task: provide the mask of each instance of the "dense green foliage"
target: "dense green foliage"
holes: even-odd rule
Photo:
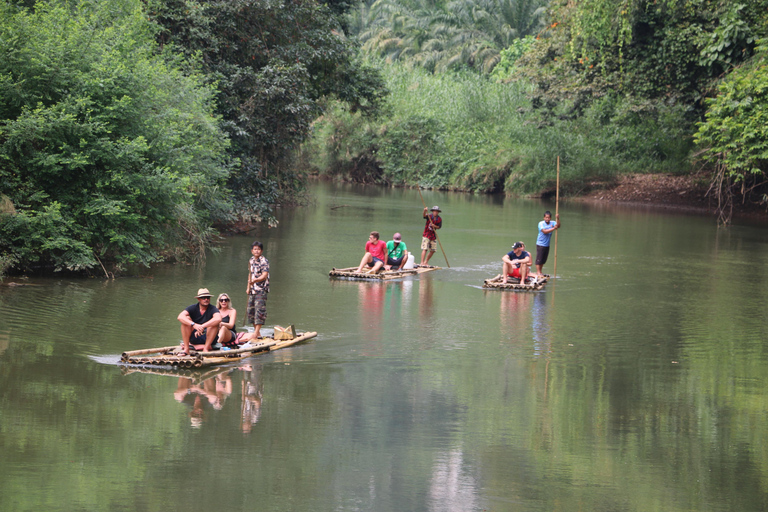
[[[303,184],[293,169],[292,155],[297,146],[308,136],[311,123],[321,112],[321,100],[327,97],[337,98],[352,111],[375,113],[385,93],[378,72],[355,61],[355,48],[341,35],[339,22],[330,9],[311,0],[291,0],[283,2],[268,2],[248,0],[207,1],[197,0],[173,0],[151,2],[151,15],[164,29],[157,37],[162,44],[171,43],[189,56],[200,55],[204,72],[218,88],[219,111],[240,163],[229,178],[228,186],[238,198],[236,206],[241,217],[248,220],[269,218],[272,204],[290,202]],[[334,6],[337,11],[345,9],[338,1]]]
[[[678,106],[660,107],[656,116],[641,115],[630,109],[616,96],[607,97],[589,107],[583,116],[575,119],[552,119],[546,123],[538,123],[530,112],[529,88],[520,83],[500,84],[473,73],[435,75],[401,66],[388,66],[388,87],[391,91],[388,115],[374,122],[341,110],[325,116],[317,124],[317,137],[304,148],[317,168],[360,181],[402,184],[417,183],[426,186],[486,192],[504,191],[520,194],[539,194],[554,190],[556,155],[562,160],[562,185],[567,192],[576,193],[587,187],[592,180],[607,180],[623,171],[645,172],[649,170],[673,172],[684,166],[690,147],[690,140],[682,130],[685,110]]]
[[[433,72],[453,69],[470,68],[489,74],[500,60],[500,52],[514,43],[515,39],[537,33],[543,21],[545,0],[377,0],[363,3],[350,14],[349,23],[351,33],[359,37],[366,51],[392,62],[399,61],[424,68]]]
[[[3,2],[0,7],[0,191],[11,203],[0,215],[0,253],[5,261],[14,261],[25,267],[37,264],[76,270],[95,268],[103,262],[119,267],[132,263],[147,264],[160,258],[163,252],[204,248],[211,234],[210,221],[225,217],[228,206],[221,186],[228,175],[225,154],[228,142],[212,112],[212,89],[202,86],[198,77],[184,75],[172,57],[158,54],[152,25],[146,20],[138,1],[39,3],[34,12]]]
[[[699,145],[705,148],[704,158],[716,165],[716,179],[728,186],[735,183],[740,185],[743,195],[750,197],[753,190],[762,190],[768,175],[768,41],[762,39],[754,57],[728,75],[718,87],[718,96],[707,100],[708,108],[705,121],[700,123],[696,138]],[[766,203],[766,193],[759,192],[759,200]]]
[[[706,121],[697,138],[699,150],[708,161],[716,163],[714,178],[718,196],[730,189],[732,182],[741,180],[748,168],[752,186],[740,188],[745,200],[766,179],[766,161],[760,158],[766,143],[765,130],[754,128],[763,124],[760,113],[766,109],[766,98],[753,87],[760,81],[762,59],[753,59],[758,39],[768,37],[768,0],[756,0],[746,3],[706,0],[625,1],[590,0],[576,4],[559,0],[551,3],[551,22],[531,50],[520,61],[521,76],[537,85],[532,99],[537,106],[545,106],[544,115],[578,116],[596,99],[619,93],[633,110],[644,116],[657,116],[661,105],[683,104],[689,112],[681,128],[692,137],[700,120],[706,114]],[[717,96],[715,100],[702,101],[711,95]],[[722,179],[724,172],[735,179]],[[739,118],[731,117],[738,110]]]
[[[761,186],[766,180],[766,140],[762,112],[767,109],[762,91],[763,59],[755,56],[758,39],[768,37],[768,0],[737,3],[720,0],[586,0],[579,2],[552,0],[547,5],[547,25],[535,32],[535,37],[520,38],[530,31],[514,27],[537,27],[537,10],[521,9],[521,24],[505,24],[498,8],[508,4],[487,2],[473,3],[472,16],[465,16],[460,3],[381,0],[362,5],[349,25],[359,33],[369,54],[436,72],[468,67],[490,73],[493,78],[525,91],[526,101],[506,103],[498,126],[486,126],[483,122],[451,123],[440,113],[427,113],[419,147],[450,148],[425,167],[440,167],[440,186],[476,189],[498,190],[499,178],[506,175],[506,191],[543,193],[554,176],[554,165],[538,172],[539,162],[554,161],[557,151],[575,170],[566,186],[575,191],[588,181],[633,171],[657,172],[663,170],[685,173],[698,166],[697,154],[716,165],[715,181],[719,188],[749,178],[740,192],[757,191],[756,197],[766,199]],[[393,125],[398,126],[407,110],[394,101],[395,113],[378,128],[369,125],[367,132],[380,139],[345,167],[359,168],[364,161],[369,180],[378,165],[382,179],[407,182],[407,172],[392,173],[398,166],[386,149]],[[442,81],[444,102],[454,94],[461,98],[465,77],[448,74]],[[345,131],[336,118],[333,144],[341,145]],[[348,148],[362,149],[360,131],[351,130],[355,141]],[[474,85],[492,95],[493,84],[479,81]],[[693,152],[695,131],[706,115],[696,140],[700,150]],[[482,16],[495,11],[496,25]],[[336,159],[337,172],[346,166]],[[344,124],[359,124],[349,116]],[[329,143],[327,155],[337,154]],[[412,81],[423,81],[415,72]],[[413,108],[412,117],[421,111]]]

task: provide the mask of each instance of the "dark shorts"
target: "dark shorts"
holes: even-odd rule
[[[372,261],[367,264],[369,267],[373,267],[377,262],[385,263],[382,260],[376,257],[372,256]]]
[[[264,325],[266,318],[266,308],[267,292],[261,292],[248,295],[247,316],[247,320],[250,324],[257,325]]]
[[[207,333],[207,329],[204,330],[202,335],[196,335],[197,331],[193,329],[189,339],[190,344],[195,345],[204,345],[206,342]],[[214,344],[218,342],[218,336],[214,340]]]
[[[392,258],[388,258],[387,261],[387,265],[398,266],[402,263],[404,256],[399,257],[401,258],[396,259]]]
[[[543,266],[547,262],[550,246],[542,246],[536,245],[536,259],[535,264],[538,266]]]
[[[230,332],[231,336],[229,341],[225,343],[221,342],[222,341],[217,340],[225,346],[229,346],[230,347],[235,346],[237,345],[236,341],[237,337],[237,333],[233,330],[230,330]]]

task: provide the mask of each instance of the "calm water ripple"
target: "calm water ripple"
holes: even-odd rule
[[[439,234],[452,268],[386,283],[329,279],[329,268],[358,265],[368,233],[377,229],[386,240],[399,230],[409,248],[418,253],[423,220],[417,191],[316,184],[316,202],[305,208],[280,211],[280,226],[226,239],[204,268],[163,264],[122,279],[31,278],[19,281],[30,286],[0,286],[0,303],[5,313],[0,332],[0,510],[242,510],[609,511],[768,510],[768,428],[764,426],[768,389],[768,233],[764,226],[739,225],[719,230],[711,219],[632,209],[594,209],[584,204],[560,204],[563,223],[558,242],[557,276],[539,293],[483,291],[482,281],[501,272],[501,257],[516,239],[534,247],[536,223],[552,203],[424,191],[425,200],[443,208],[444,228]],[[122,351],[178,343],[181,334],[175,315],[193,301],[198,287],[231,294],[242,330],[246,303],[244,284],[251,240],[263,240],[272,269],[267,323],[319,331],[317,339],[216,370],[172,373],[116,365]],[[431,263],[446,264],[439,250]],[[544,271],[554,272],[553,254]]]

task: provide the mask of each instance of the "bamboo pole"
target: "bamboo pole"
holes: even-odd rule
[[[557,167],[556,190],[556,219],[558,219],[559,213],[559,187],[560,165],[560,158],[558,155],[557,160]],[[560,230],[555,230],[554,258],[554,263],[553,278],[557,278],[557,254],[558,232]]]
[[[142,355],[156,353],[164,353],[174,349],[178,347],[178,345],[173,346],[156,348],[137,350],[131,351],[127,351],[122,353],[122,358],[125,358],[138,355]]]
[[[243,353],[248,352],[256,352],[266,350],[270,347],[275,345],[278,343],[274,341],[272,342],[264,342],[257,345],[254,345],[248,348],[242,348],[229,350],[225,351],[223,350],[204,352],[201,353],[203,357],[225,357]]]
[[[449,263],[447,259],[447,256],[444,250],[436,230],[434,230],[436,238],[443,254],[446,261],[447,268],[451,268]],[[420,187],[417,187],[419,194],[425,209],[427,208],[427,207],[420,189]]]

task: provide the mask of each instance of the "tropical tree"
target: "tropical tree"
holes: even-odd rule
[[[233,144],[232,152],[239,162],[227,182],[236,200],[237,214],[245,220],[272,219],[271,206],[292,201],[302,186],[301,178],[293,169],[292,157],[295,149],[309,134],[312,122],[322,111],[322,102],[326,97],[337,98],[351,110],[371,114],[376,112],[386,92],[378,72],[356,60],[356,49],[343,35],[340,24],[330,9],[312,0],[286,0],[274,2],[251,0],[170,0],[151,2],[151,15],[164,29],[157,36],[162,45],[170,44],[193,59],[199,56],[204,71],[218,89],[218,110]],[[336,11],[345,9],[343,2],[335,2]]]
[[[100,267],[104,272],[133,263],[148,265],[174,251],[191,248],[200,254],[211,236],[210,223],[226,218],[229,206],[222,188],[228,173],[225,151],[229,143],[212,111],[213,90],[201,83],[198,75],[181,73],[178,59],[158,53],[153,25],[147,21],[139,0],[106,0],[96,1],[39,2],[33,11],[9,2],[0,3],[0,193],[4,203],[0,216],[0,260],[16,262],[20,266],[46,265],[58,269],[85,270]]]
[[[488,74],[499,61],[499,52],[510,46],[514,40],[537,32],[543,20],[545,0],[454,0],[447,2],[435,2],[428,0],[378,0],[371,5],[363,4],[351,16],[348,24],[363,44],[364,50],[390,61],[401,61],[437,72],[464,67],[472,68]]]

